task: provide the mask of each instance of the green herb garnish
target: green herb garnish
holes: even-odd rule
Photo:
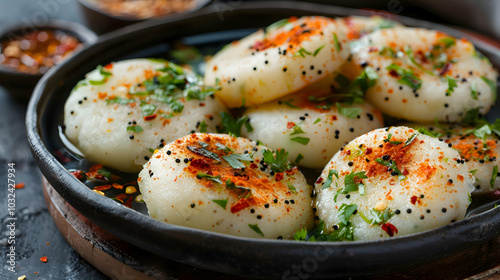
[[[143,131],[142,127],[138,125],[132,125],[134,126],[129,126],[127,127],[127,131],[131,131],[137,133],[139,133]]]
[[[227,203],[228,203],[228,199],[223,199],[225,200],[212,200],[212,201],[220,206],[224,209],[226,209]]]
[[[275,157],[273,154],[274,153],[269,150],[264,150],[263,152],[264,162],[270,166],[272,171],[276,173],[281,173],[292,168],[291,164],[288,160],[288,153],[286,150],[282,149],[278,149],[275,153]]]
[[[252,159],[249,154],[237,154],[233,153],[226,156],[223,156],[223,160],[224,159],[230,164],[232,168],[237,169],[245,168],[246,166],[242,163],[239,161],[248,161],[246,162],[252,161]]]
[[[220,129],[218,129],[219,134],[220,133],[226,133],[232,136],[236,137],[240,137],[241,135],[241,130],[244,124],[248,132],[252,132],[254,128],[250,125],[249,120],[247,116],[243,116],[239,118],[236,120],[229,114],[223,111],[220,114],[220,115],[222,119],[222,125]]]
[[[493,171],[492,176],[490,180],[490,186],[493,190],[495,183],[496,179],[498,175],[498,166],[496,165],[493,166]]]
[[[333,181],[333,176],[334,174],[337,178],[337,179],[339,178],[338,171],[336,170],[329,170],[329,172],[325,181],[322,186],[322,189],[325,189],[330,187]]]
[[[404,69],[398,65],[394,63],[387,67],[386,68],[387,70],[396,72],[399,78],[398,83],[408,86],[414,90],[416,90],[420,88],[422,83],[422,80],[414,75],[413,71]]]
[[[264,235],[260,228],[259,228],[258,224],[248,224],[249,227],[258,234],[263,237],[264,237]]]
[[[201,173],[199,173],[195,176],[199,179],[205,178],[206,179],[212,181],[216,183],[222,184],[224,183],[220,180],[221,176],[219,175],[215,176],[207,174]]]

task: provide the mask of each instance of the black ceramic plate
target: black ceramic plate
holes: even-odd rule
[[[244,276],[295,279],[294,265],[307,270],[307,277],[324,278],[352,276],[365,276],[403,270],[442,259],[472,247],[478,247],[500,235],[500,208],[485,207],[482,213],[440,228],[413,235],[371,242],[346,242],[338,243],[251,239],[232,236],[162,223],[151,218],[143,212],[128,208],[93,192],[65,169],[71,167],[56,158],[53,153],[63,147],[58,135],[58,127],[61,123],[63,105],[72,87],[97,65],[132,57],[156,57],[165,55],[171,42],[181,39],[193,45],[206,46],[220,46],[280,19],[293,15],[322,15],[331,16],[370,15],[363,11],[297,2],[285,2],[245,3],[241,0],[236,7],[228,5],[214,10],[212,6],[194,13],[140,23],[107,35],[98,42],[70,59],[49,75],[44,77],[37,86],[28,108],[27,121],[28,137],[35,158],[43,174],[60,194],[76,209],[98,225],[127,241],[161,256],[196,267],[226,273]],[[469,37],[465,33],[443,26],[409,18],[398,17],[397,19],[407,25],[438,29],[457,37]],[[496,67],[500,69],[500,50],[483,42],[470,38],[481,52],[488,56]],[[489,117],[499,118],[497,114]]]

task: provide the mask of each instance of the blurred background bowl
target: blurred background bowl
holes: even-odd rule
[[[24,24],[17,25],[5,28],[0,28],[0,43],[2,43],[17,39],[36,31],[60,31],[77,39],[85,46],[89,45],[97,41],[98,38],[96,34],[84,26],[74,22],[69,22],[61,20],[51,20],[46,24],[39,26],[27,26]],[[0,64],[0,85],[4,87],[15,99],[22,101],[27,101],[29,98],[36,84],[44,74],[41,73],[33,74],[21,72],[13,68],[3,64]],[[77,53],[78,49],[74,52]],[[3,51],[0,46],[0,50]]]
[[[134,14],[123,12],[112,13],[103,8],[103,3],[107,1],[93,0],[78,0],[87,24],[90,28],[99,34],[103,34],[134,23],[153,18],[160,18],[167,17],[174,14],[190,12],[197,10],[209,4],[212,0],[192,0],[193,4],[192,6],[181,12],[174,12],[153,17],[139,17]],[[176,1],[167,1],[170,2],[181,2],[178,0]]]

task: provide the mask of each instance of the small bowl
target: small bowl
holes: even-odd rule
[[[99,7],[91,0],[77,0],[82,8],[83,13],[86,20],[86,24],[93,30],[99,34],[103,34],[120,28],[125,26],[149,19],[154,19],[152,18],[139,18],[131,16],[123,15],[118,15],[112,14],[104,10]],[[190,9],[184,11],[179,13],[192,12],[201,8],[205,6],[211,2],[211,0],[194,0],[194,6]],[[160,18],[167,17],[178,13],[173,13],[158,17]]]
[[[0,30],[0,42],[12,39],[25,34],[41,30],[52,30],[61,31],[76,38],[85,46],[89,45],[97,41],[98,38],[96,34],[81,24],[59,20],[50,20],[47,24],[36,26],[29,26],[25,24],[20,24],[5,28]],[[4,87],[14,98],[23,101],[27,101],[29,98],[36,84],[44,74],[32,74],[20,72],[7,66],[0,64],[0,85]],[[79,51],[77,51],[70,55],[73,55]],[[56,67],[56,65],[50,68]]]

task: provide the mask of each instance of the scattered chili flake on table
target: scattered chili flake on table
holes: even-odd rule
[[[47,257],[43,256],[45,257],[41,257],[40,260],[45,263],[48,261]]]
[[[15,185],[15,189],[19,189],[24,188],[25,184],[26,183],[18,183],[16,184]]]

